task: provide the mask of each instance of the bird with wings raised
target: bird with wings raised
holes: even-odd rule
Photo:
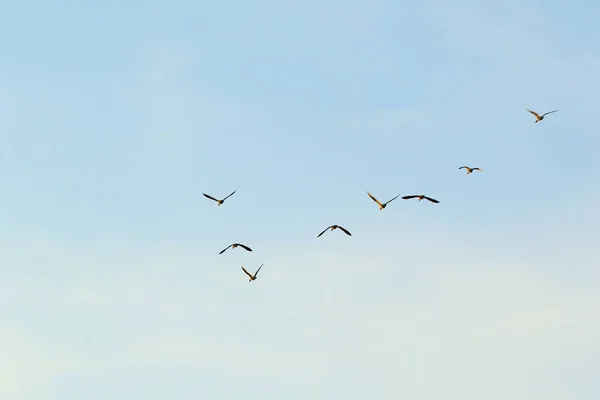
[[[253,251],[252,249],[247,246],[243,244],[237,243],[233,243],[224,249],[220,252],[217,254],[221,254],[224,253],[227,249],[232,248],[241,247],[248,251]]]
[[[547,112],[541,115],[531,110],[527,109],[527,111],[528,111],[536,117],[536,119],[535,123],[542,121],[546,115],[559,111],[557,110],[559,109],[548,112]]]
[[[413,195],[403,196],[402,199],[407,199],[418,198],[419,201],[426,199],[434,203],[439,203],[439,201],[435,199],[431,198],[421,194],[422,195]]]
[[[243,266],[241,267],[242,269],[249,278],[249,282],[250,282],[257,279],[257,275],[260,270],[264,264],[264,262],[253,275],[246,270]]]
[[[380,208],[380,210],[383,210],[387,205],[389,203],[396,199],[399,195],[384,203],[383,204],[369,192],[367,192],[370,198],[378,204]]]
[[[352,236],[350,232],[344,228],[338,225],[332,225],[323,230],[317,237],[319,237],[325,233],[326,231],[330,229],[332,231],[339,228],[342,231],[346,234],[350,236]]]
[[[218,207],[219,206],[223,204],[225,200],[232,196],[238,190],[234,190],[231,194],[222,199],[217,199],[207,194],[203,193],[203,195],[209,199],[213,200],[213,201],[217,202]]]
[[[471,173],[476,170],[483,172],[483,170],[477,167],[472,168],[467,166],[463,166],[459,168],[459,170],[464,168],[465,169],[467,170],[467,175]]]

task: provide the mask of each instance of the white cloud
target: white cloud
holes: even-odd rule
[[[359,382],[376,387],[382,398],[405,396],[424,399],[444,394],[449,398],[499,398],[509,395],[516,399],[525,399],[534,393],[547,392],[549,399],[562,399],[570,390],[559,381],[549,382],[547,388],[539,385],[557,368],[583,359],[592,351],[599,351],[600,319],[596,311],[600,305],[600,295],[566,289],[558,283],[545,281],[543,277],[514,268],[462,269],[450,269],[429,280],[423,279],[405,292],[389,293],[381,298],[365,301],[352,290],[363,282],[360,277],[337,282],[328,274],[318,276],[321,281],[300,280],[300,287],[282,288],[250,305],[248,298],[241,304],[221,303],[219,314],[206,313],[201,308],[189,307],[187,315],[197,321],[193,326],[148,334],[126,347],[120,362],[140,367],[166,365],[224,371],[231,379],[276,380],[278,385],[322,385],[325,393],[332,391],[335,385],[347,386]],[[253,291],[264,291],[269,282],[265,279],[251,283]],[[356,268],[356,264],[348,260],[348,268]],[[381,273],[382,269],[374,267],[373,274]],[[497,390],[495,394],[486,393],[491,389]],[[246,296],[252,296],[248,290],[243,290]]]
[[[78,358],[71,354],[68,349],[63,346],[46,343],[40,338],[40,334],[13,327],[2,323],[0,329],[0,370],[0,396],[4,399],[10,399],[46,384],[54,378],[72,373],[83,367]]]
[[[61,352],[46,352],[52,344],[47,338],[40,351],[24,352],[46,335],[32,328],[19,327],[31,338],[19,343],[22,333],[4,334],[13,358],[21,359],[21,367],[12,370],[11,386],[5,385],[5,393],[27,393],[28,388],[61,372],[94,376],[165,368],[193,371],[199,375],[218,372],[229,380],[269,381],[284,391],[298,386],[330,396],[343,394],[350,398],[371,392],[374,398],[489,398],[525,399],[537,393],[551,400],[567,398],[573,392],[566,379],[551,379],[563,367],[591,362],[589,355],[600,351],[596,338],[600,336],[600,294],[561,279],[514,255],[491,260],[489,248],[462,242],[460,236],[440,242],[445,227],[429,232],[430,243],[445,243],[435,252],[422,257],[427,248],[418,237],[401,237],[402,247],[392,245],[400,239],[383,233],[377,241],[375,225],[362,232],[361,244],[348,255],[349,242],[332,237],[300,252],[294,243],[274,249],[258,280],[249,284],[236,265],[213,265],[197,249],[171,245],[145,250],[131,242],[72,247],[46,241],[39,252],[31,240],[27,247],[7,246],[17,252],[42,256],[52,268],[39,280],[31,270],[28,286],[16,276],[4,276],[1,289],[5,304],[21,298],[21,309],[28,310],[41,303],[52,305],[54,319],[62,321],[86,314],[90,320],[78,318],[80,333],[65,331],[64,342],[80,342],[78,371]],[[18,270],[26,258],[4,254],[1,262]],[[81,345],[81,333],[104,351]]]

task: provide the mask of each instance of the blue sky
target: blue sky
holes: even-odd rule
[[[10,400],[89,399],[394,399],[597,399],[600,387],[591,371],[600,369],[600,253],[597,248],[600,213],[599,123],[595,119],[600,81],[600,6],[593,1],[419,2],[365,1],[127,2],[106,1],[101,4],[81,1],[60,5],[37,1],[6,4],[0,17],[0,291],[0,397]],[[397,195],[426,193],[442,203],[395,200],[383,212],[367,197],[367,189],[383,202]],[[219,198],[238,190],[221,208],[202,196],[203,191]],[[526,107],[541,112],[560,109],[536,125]],[[252,254],[239,249],[216,254],[233,241],[252,246]],[[254,270],[264,263],[258,279],[250,284],[239,266]],[[351,230],[352,238],[338,231],[315,236],[332,223]],[[486,172],[467,175],[457,169],[463,164],[482,167]]]

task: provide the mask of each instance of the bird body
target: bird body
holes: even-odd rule
[[[248,251],[253,251],[252,249],[245,245],[238,243],[233,243],[224,249],[220,252],[217,254],[221,254],[223,253],[228,249],[231,247],[232,248],[241,247]]]
[[[419,201],[426,199],[434,203],[439,203],[439,201],[435,199],[431,198],[421,194],[422,195],[410,195],[404,196],[401,198],[406,199],[418,198]]]
[[[241,267],[242,269],[249,278],[249,282],[253,282],[252,281],[257,279],[257,275],[260,270],[264,264],[265,263],[263,263],[254,274],[255,275],[250,274],[243,266]]]
[[[389,203],[396,199],[399,195],[398,195],[385,203],[382,204],[382,203],[369,192],[367,192],[370,198],[378,204],[380,208],[380,210],[383,210],[387,205]]]
[[[322,231],[317,237],[319,237],[325,233],[326,231],[330,229],[332,231],[339,228],[339,229],[345,233],[350,236],[352,236],[350,232],[344,228],[338,225],[331,225]]]
[[[216,202],[217,202],[218,207],[219,206],[223,204],[225,200],[232,196],[238,190],[234,190],[231,194],[226,197],[222,199],[217,199],[207,194],[203,193],[204,196]]]
[[[459,168],[459,170],[464,168],[467,169],[467,175],[471,173],[476,170],[483,172],[483,170],[477,167],[472,168],[467,166],[463,166]]]
[[[547,112],[541,115],[531,110],[527,109],[527,111],[528,111],[536,117],[536,119],[535,123],[542,121],[547,114],[553,113],[559,111],[557,110],[559,109],[548,112]]]

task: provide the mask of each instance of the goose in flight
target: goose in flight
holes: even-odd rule
[[[217,202],[218,207],[219,206],[224,203],[225,200],[233,195],[238,190],[234,190],[231,194],[224,198],[220,200],[213,197],[204,193],[202,194],[206,197]]]
[[[559,109],[548,112],[545,113],[540,116],[539,114],[531,110],[527,109],[527,111],[528,111],[536,117],[536,119],[535,123],[542,121],[546,115],[558,111],[558,110]]]
[[[419,201],[426,199],[434,203],[439,203],[439,201],[435,199],[431,198],[421,194],[422,195],[412,195],[404,196],[401,198],[406,199],[418,198]]]
[[[250,274],[243,266],[241,267],[242,269],[246,274],[250,278],[249,281],[250,282],[257,279],[257,275],[260,270],[264,264],[265,263],[263,263],[254,274],[255,275]]]
[[[476,170],[483,172],[483,170],[477,167],[473,168],[467,166],[463,166],[459,168],[459,170],[465,168],[467,169],[467,175],[471,173]]]
[[[332,231],[338,228],[345,233],[350,236],[352,236],[350,232],[344,228],[338,225],[333,225],[328,227],[320,233],[317,237],[319,237],[322,235],[329,229]]]
[[[233,243],[224,249],[220,252],[217,254],[221,254],[223,253],[228,249],[231,247],[231,248],[235,248],[239,246],[250,252],[253,251],[252,249],[245,245],[238,243]]]
[[[367,192],[370,198],[378,204],[380,208],[380,210],[383,210],[386,206],[389,203],[396,199],[399,195],[384,203],[383,204],[371,194],[368,192]]]

